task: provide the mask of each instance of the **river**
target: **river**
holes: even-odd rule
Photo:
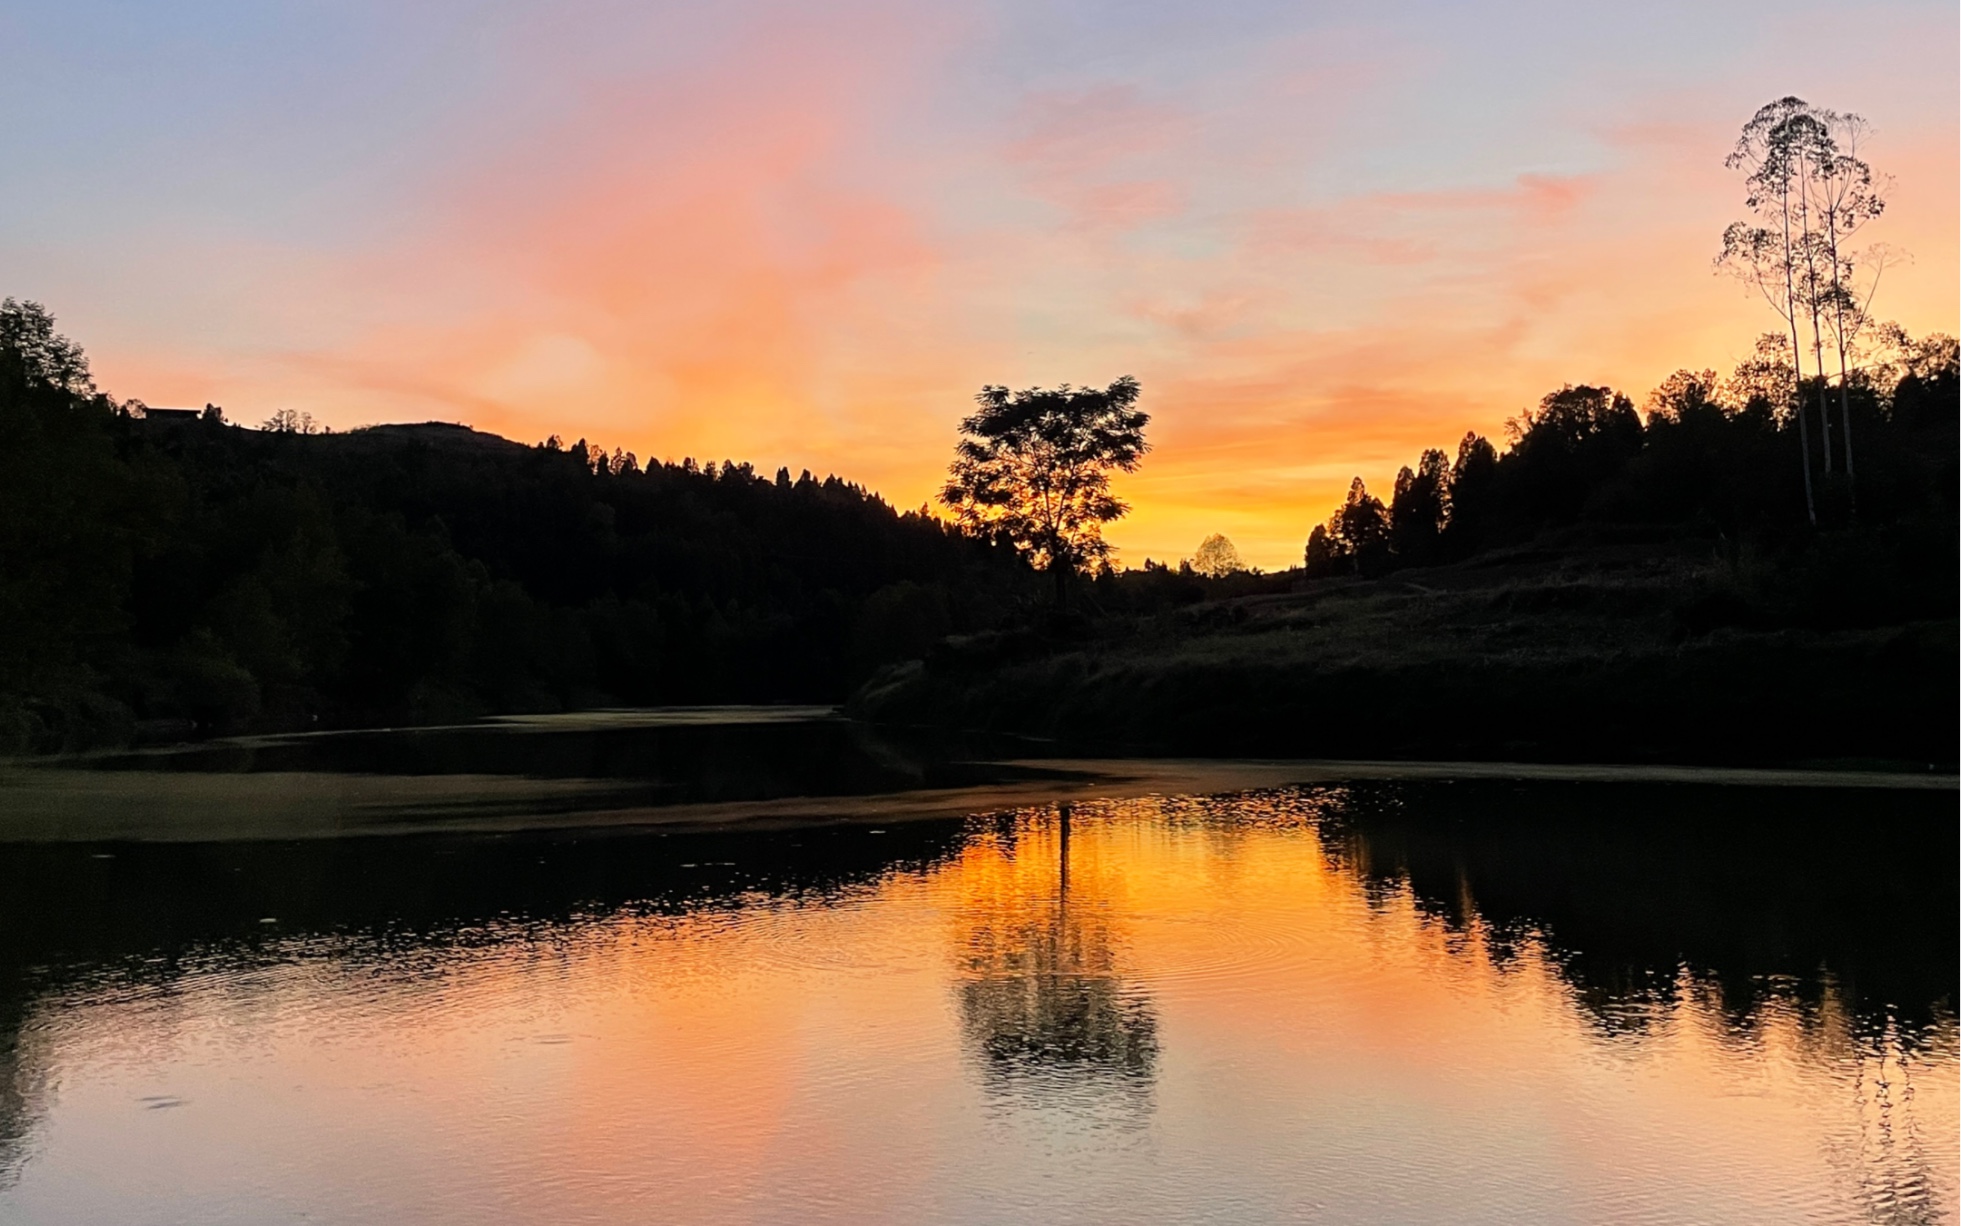
[[[0,776],[0,1221],[11,1223],[1519,1223],[1931,1223],[1957,1220],[1957,822],[1951,787],[1761,786],[1739,778],[1456,770],[1213,768],[1106,785],[1080,768],[955,745],[912,746],[815,713],[706,713],[254,741],[12,768]]]

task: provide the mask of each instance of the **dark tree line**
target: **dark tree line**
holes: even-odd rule
[[[154,413],[96,392],[84,357],[37,305],[0,303],[0,747],[58,747],[125,739],[148,722],[172,733],[410,721],[611,704],[840,700],[884,664],[929,655],[944,637],[1047,619],[1054,603],[1038,543],[982,522],[965,531],[923,512],[903,513],[839,478],[764,476],[745,464],[648,463],[586,443],[527,446],[449,425],[387,426],[335,435],[292,413],[252,431],[225,424],[222,412]],[[1952,617],[1957,559],[1957,359],[1952,339],[1893,336],[1890,351],[1851,376],[1835,424],[1860,438],[1859,496],[1825,485],[1816,528],[1806,514],[1798,427],[1788,348],[1774,335],[1729,377],[1678,371],[1642,407],[1607,387],[1562,387],[1513,423],[1505,449],[1474,434],[1403,469],[1386,504],[1356,479],[1345,502],[1308,540],[1304,576],[1377,575],[1586,532],[1698,538],[1795,588],[1786,605],[1817,621]],[[1303,576],[1147,563],[1137,571],[1098,570],[1083,587],[1085,615],[1138,613],[1210,598],[1286,589]],[[1067,561],[1094,557],[1095,515]],[[1098,512],[1121,507],[1078,480]]]
[[[1773,336],[1726,381],[1709,371],[1678,371],[1651,394],[1642,412],[1628,396],[1607,387],[1564,386],[1510,423],[1504,451],[1476,433],[1467,434],[1452,456],[1434,449],[1400,472],[1387,505],[1356,478],[1344,503],[1309,535],[1304,561],[1309,578],[1346,573],[1372,574],[1455,561],[1579,525],[1613,525],[1694,534],[1775,553],[1816,547],[1820,535],[1809,524],[1797,396],[1815,396],[1814,387],[1790,388],[1778,337]],[[1955,341],[1935,335],[1917,343],[1900,337],[1889,360],[1852,379],[1839,404],[1861,440],[1861,487],[1856,507],[1848,497],[1818,505],[1827,538],[1855,538],[1894,555],[1889,560],[1908,578],[1923,577],[1931,587],[1947,587],[1955,569],[1957,370]]]
[[[154,414],[95,392],[82,352],[57,334],[43,309],[9,300],[0,310],[0,744],[50,747],[124,738],[148,720],[181,732],[450,718],[485,712],[631,703],[839,700],[881,663],[917,655],[944,634],[986,627],[1036,596],[1042,584],[1010,547],[972,538],[923,513],[900,513],[855,484],[780,471],[767,478],[745,464],[647,464],[580,443],[530,447],[453,426],[386,426],[343,434],[313,432],[276,419],[261,431],[225,425],[221,413]]]

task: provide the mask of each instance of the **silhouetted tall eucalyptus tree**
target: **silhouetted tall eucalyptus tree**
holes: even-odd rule
[[[1809,438],[1802,393],[1799,274],[1804,240],[1804,162],[1798,146],[1805,127],[1791,122],[1811,109],[1802,99],[1790,96],[1762,106],[1745,126],[1724,165],[1745,171],[1746,206],[1768,225],[1734,221],[1725,230],[1717,265],[1755,287],[1789,327],[1792,345],[1792,404],[1799,425],[1807,516],[1814,525],[1817,518],[1812,479]]]
[[[1882,246],[1856,253],[1847,244],[1852,235],[1885,209],[1884,189],[1860,154],[1871,128],[1861,117],[1813,106],[1793,96],[1762,106],[1745,127],[1725,165],[1746,171],[1746,205],[1766,224],[1734,223],[1725,230],[1719,263],[1756,287],[1790,327],[1796,410],[1804,453],[1807,511],[1815,523],[1808,429],[1802,403],[1802,318],[1809,321],[1820,417],[1823,472],[1832,473],[1834,452],[1824,355],[1828,334],[1838,357],[1844,468],[1849,483],[1854,477],[1849,379],[1858,334],[1868,317],[1866,311],[1889,254]]]
[[[1795,178],[1794,196],[1798,226],[1795,253],[1797,300],[1809,322],[1817,404],[1821,426],[1822,472],[1832,473],[1834,452],[1824,360],[1824,320],[1830,275],[1823,265],[1827,263],[1822,218],[1817,199],[1820,173],[1832,157],[1830,137],[1817,109],[1802,105],[1784,117],[1769,138],[1783,146]]]
[[[1829,275],[1826,316],[1832,331],[1840,369],[1840,402],[1847,480],[1856,481],[1852,434],[1849,380],[1851,351],[1868,316],[1868,310],[1890,253],[1882,246],[1855,253],[1846,244],[1866,223],[1882,214],[1886,206],[1884,182],[1876,182],[1872,169],[1859,154],[1871,133],[1870,125],[1858,114],[1819,111],[1829,154],[1820,164],[1817,179],[1818,211],[1823,221],[1824,249]],[[1864,285],[1858,284],[1861,274],[1870,274]]]
[[[1148,447],[1143,432],[1150,418],[1136,407],[1141,387],[1127,375],[1103,389],[1061,387],[1010,392],[1005,386],[986,386],[975,396],[979,409],[959,424],[962,433],[941,499],[966,529],[1005,538],[1053,576],[1057,608],[1066,605],[1068,577],[1077,570],[1109,556],[1110,548],[1101,535],[1102,525],[1122,517],[1130,507],[1110,492],[1111,471],[1134,471]]]

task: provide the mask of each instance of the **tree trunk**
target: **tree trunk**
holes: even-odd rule
[[[1820,413],[1823,444],[1822,470],[1828,477],[1832,470],[1833,451],[1828,409],[1828,382],[1823,363],[1820,323],[1815,310],[1813,314],[1814,360],[1818,381],[1817,399]]]
[[[1841,370],[1841,416],[1844,439],[1845,470],[1848,481],[1848,493],[1853,510],[1856,514],[1856,472],[1854,468],[1851,417],[1849,400],[1848,373],[1843,327],[1841,323],[1839,346],[1839,355]]]
[[[1803,454],[1803,471],[1806,508],[1809,523],[1815,527],[1817,523],[1809,446],[1807,408],[1802,394],[1801,375],[1801,357],[1794,354],[1794,379],[1796,383],[1794,399],[1794,410],[1799,424],[1801,450]],[[1797,335],[1797,329],[1794,321],[1792,330],[1794,339]]]
[[[1827,216],[1828,257],[1831,261],[1835,336],[1841,374],[1840,391],[1842,429],[1844,433],[1845,470],[1848,480],[1848,495],[1853,509],[1856,514],[1856,474],[1853,455],[1851,416],[1849,400],[1848,340],[1845,313],[1845,288],[1840,276],[1841,262],[1837,247],[1836,209]]]
[[[1796,311],[1796,300],[1792,266],[1794,257],[1791,244],[1789,190],[1787,185],[1783,189],[1782,214],[1784,245],[1784,268],[1786,284],[1785,314],[1791,330],[1794,386],[1793,405],[1799,423],[1806,506],[1808,521],[1814,528],[1817,523],[1804,399],[1802,393],[1802,351]]]
[[[1798,200],[1800,235],[1807,262],[1807,282],[1806,303],[1811,319],[1815,367],[1819,383],[1817,395],[1821,421],[1822,455],[1822,471],[1828,478],[1832,470],[1832,446],[1826,381],[1822,351],[1822,324],[1818,301],[1820,280],[1816,265],[1816,245],[1812,239],[1811,196],[1813,172],[1809,158],[1800,152],[1797,165],[1799,173]]]

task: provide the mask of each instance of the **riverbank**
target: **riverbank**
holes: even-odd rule
[[[1830,608],[1802,592],[1780,602],[1763,581],[1682,552],[1629,546],[1569,551],[1515,550],[1450,567],[1307,582],[1288,592],[1211,601],[1144,617],[1102,619],[1068,635],[992,635],[952,641],[931,657],[887,670],[859,691],[847,708],[853,716],[883,723],[959,727],[1055,739],[1081,752],[1797,766],[1853,763],[1907,770],[1952,769],[1956,753],[1957,633],[1953,618],[1888,623]]]
[[[1490,781],[1714,787],[1953,791],[1960,785],[1952,774],[1846,770],[1790,770],[1644,765],[1310,760],[1142,759],[1031,759],[972,764],[988,782],[846,795],[800,795],[713,802],[651,803],[615,778],[543,779],[519,775],[338,773],[327,771],[200,771],[103,769],[43,763],[0,766],[0,843],[206,843],[436,835],[501,835],[648,830],[688,833],[847,825],[869,826],[1151,796],[1231,794],[1277,788],[1372,782]]]

